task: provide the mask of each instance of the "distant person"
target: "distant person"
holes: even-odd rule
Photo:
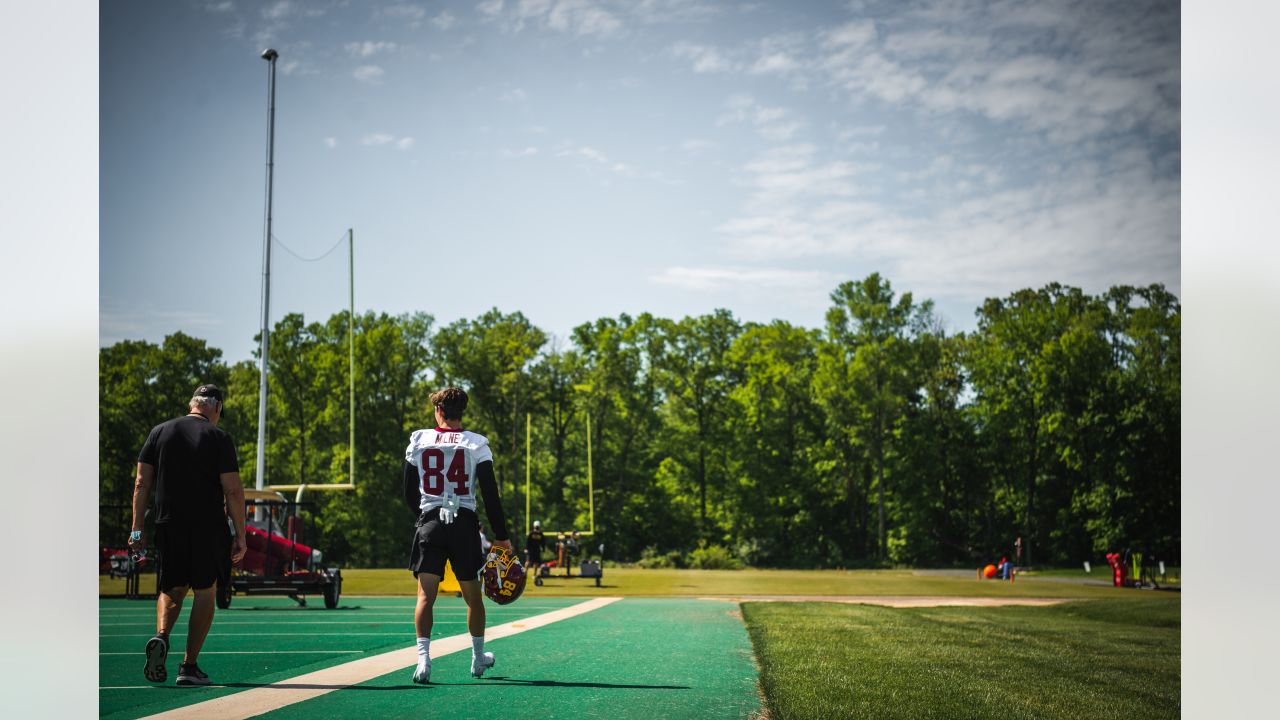
[[[1010,578],[1011,566],[1007,558],[1008,557],[1002,557],[997,567],[997,573],[1002,579],[1007,580]]]
[[[544,550],[545,540],[541,526],[540,521],[536,520],[532,524],[532,530],[529,534],[526,541],[526,566],[530,568],[533,574],[535,585],[541,586],[542,582],[539,570],[542,562],[542,554]]]
[[[189,414],[154,426],[139,454],[133,501],[133,516],[129,547],[134,553],[145,549],[143,522],[153,483],[156,491],[156,526],[154,542],[159,554],[159,595],[157,599],[157,634],[146,643],[144,677],[153,683],[167,680],[166,662],[170,634],[177,621],[189,588],[196,594],[189,617],[185,651],[175,684],[182,686],[210,685],[209,677],[198,666],[197,658],[214,620],[216,581],[229,555],[232,564],[238,564],[246,553],[245,502],[234,445],[228,433],[216,427],[223,411],[223,394],[216,385],[199,385],[189,402]],[[232,521],[233,532],[228,534],[227,515]]]
[[[571,568],[574,562],[575,558],[578,558],[581,550],[579,535],[578,531],[573,531],[566,542],[566,571],[567,575],[571,576]]]
[[[487,554],[491,548],[492,544],[485,534],[482,523],[479,527],[479,536],[482,553]]]
[[[564,532],[557,533],[557,541],[556,545],[557,549],[557,566],[567,570],[565,555],[565,550],[566,546]]]
[[[1018,536],[1015,541],[1014,545],[1015,555],[1015,564],[1020,567],[1021,565],[1021,556],[1023,544],[1021,536]]]
[[[418,663],[411,680],[424,685],[430,681],[430,637],[433,621],[433,608],[447,559],[452,568],[468,608],[467,621],[473,648],[471,673],[478,678],[495,663],[493,652],[484,652],[485,614],[482,583],[478,578],[484,564],[476,499],[477,483],[484,499],[487,515],[495,534],[494,545],[511,550],[487,437],[463,429],[462,420],[469,398],[463,389],[450,387],[429,396],[438,427],[413,431],[409,439],[403,471],[403,499],[418,518],[411,554],[410,568],[418,582],[418,598],[415,611]]]

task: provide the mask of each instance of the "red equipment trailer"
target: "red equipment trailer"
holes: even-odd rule
[[[250,595],[287,595],[304,607],[307,595],[322,595],[326,608],[332,609],[338,606],[341,590],[341,573],[338,567],[322,567],[322,553],[301,541],[306,538],[304,518],[300,510],[314,506],[310,503],[297,504],[288,500],[278,492],[245,489],[247,551],[239,569],[231,568],[229,558],[219,578],[216,599],[218,608],[228,609],[235,593]]]

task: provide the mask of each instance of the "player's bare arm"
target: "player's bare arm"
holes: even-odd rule
[[[232,563],[239,565],[247,551],[245,501],[242,483],[238,472],[226,472],[219,475],[228,513],[232,519],[235,532],[235,536],[232,551]]]
[[[131,550],[139,551],[145,548],[145,537],[143,537],[143,526],[146,510],[155,476],[155,468],[150,464],[139,462],[137,467],[132,505],[132,531],[128,543]]]

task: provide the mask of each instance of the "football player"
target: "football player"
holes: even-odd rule
[[[467,620],[473,647],[472,675],[478,678],[495,663],[494,654],[484,651],[485,612],[482,585],[478,578],[485,562],[481,547],[476,489],[483,495],[485,508],[494,536],[493,544],[511,550],[511,546],[495,478],[491,453],[486,437],[463,429],[462,418],[468,402],[466,392],[453,386],[430,395],[437,425],[434,429],[423,429],[412,432],[405,453],[403,475],[404,501],[418,517],[409,566],[418,582],[418,598],[415,614],[418,661],[412,680],[423,685],[430,681],[430,633],[433,621],[433,606],[447,559],[451,564],[468,608]]]

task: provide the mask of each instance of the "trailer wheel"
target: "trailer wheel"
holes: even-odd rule
[[[326,609],[335,609],[338,605],[340,597],[341,587],[341,575],[333,578],[332,582],[324,587],[323,594]]]
[[[225,610],[231,606],[233,592],[230,583],[223,583],[219,582],[217,586],[215,600],[217,608]]]

